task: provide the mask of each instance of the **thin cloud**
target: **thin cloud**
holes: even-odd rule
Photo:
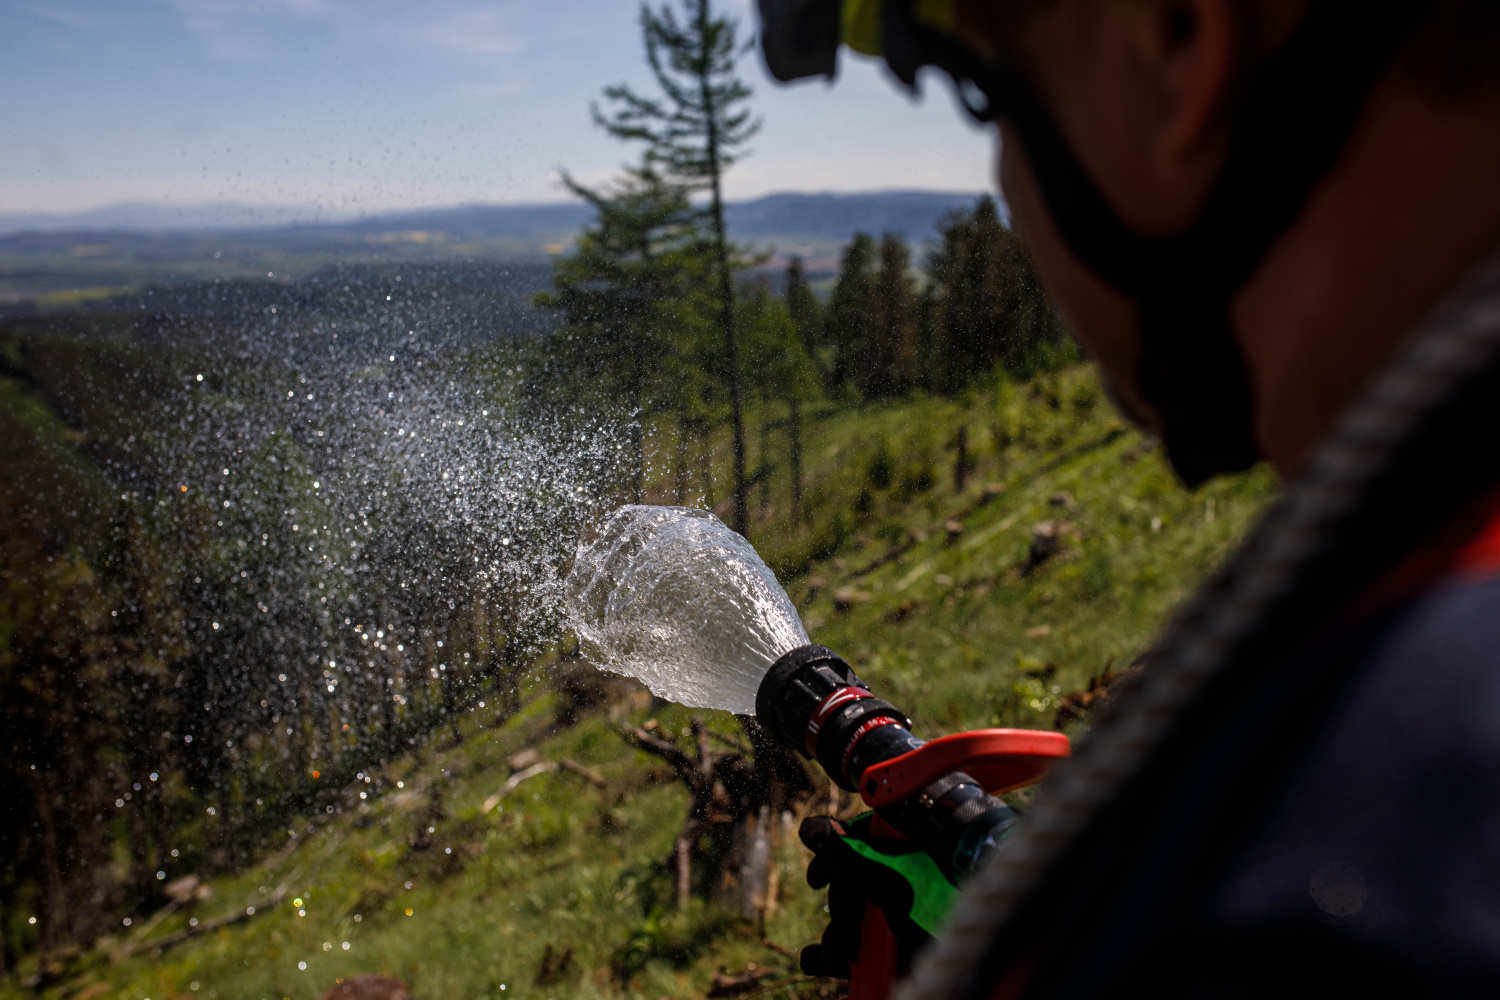
[[[514,79],[510,80],[462,85],[452,88],[450,92],[453,97],[466,100],[489,100],[515,97],[531,89],[533,84],[530,79]]]
[[[509,31],[500,12],[487,7],[475,7],[467,9],[451,9],[434,17],[420,18],[417,26],[407,23],[400,25],[402,30],[416,29],[416,38],[438,47],[457,51],[481,54],[516,54],[523,48],[520,38]]]
[[[230,61],[258,61],[274,57],[282,46],[277,39],[292,27],[303,29],[311,23],[321,24],[337,42],[403,48],[414,44],[449,51],[486,55],[512,55],[524,49],[521,37],[510,29],[505,12],[489,4],[470,2],[427,3],[422,5],[366,3],[357,7],[333,0],[167,0],[182,16],[185,26],[204,41],[211,56]]]
[[[104,34],[115,35],[120,34],[116,26],[87,16],[71,10],[40,6],[29,6],[24,9],[35,16],[63,26]]]
[[[225,61],[242,62],[260,61],[274,55],[278,48],[268,29],[274,29],[278,21],[331,20],[345,14],[339,6],[325,0],[168,0],[182,17],[186,27],[204,41],[211,56]]]

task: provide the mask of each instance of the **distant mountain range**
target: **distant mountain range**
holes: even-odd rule
[[[586,204],[572,202],[522,205],[470,205],[338,219],[310,219],[308,210],[224,204],[175,207],[125,204],[70,214],[0,216],[0,303],[72,301],[76,296],[108,296],[158,283],[179,284],[208,280],[293,279],[330,265],[462,261],[542,264],[566,249],[593,214]],[[836,270],[842,248],[857,231],[900,234],[916,247],[935,237],[940,219],[953,210],[971,208],[982,194],[975,192],[883,191],[851,194],[778,193],[727,205],[727,221],[731,239],[773,252],[763,267],[778,270],[792,254],[801,255],[811,275],[827,275]]]
[[[592,214],[586,205],[577,202],[506,205],[469,205],[355,217],[318,217],[314,211],[292,207],[209,204],[171,207],[126,203],[71,213],[32,213],[0,215],[0,237],[49,233],[198,233],[258,230],[263,239],[266,230],[283,229],[305,238],[317,234],[374,234],[405,231],[441,232],[458,241],[466,239],[550,239],[573,234]],[[979,192],[882,191],[846,194],[777,193],[727,205],[729,227],[738,238],[796,235],[821,239],[847,240],[854,231],[897,232],[914,241],[928,237],[937,218],[952,209],[972,206]]]

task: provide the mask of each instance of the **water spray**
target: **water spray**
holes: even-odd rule
[[[656,695],[690,705],[749,714],[781,745],[819,764],[835,785],[858,794],[875,813],[872,830],[882,836],[906,838],[920,845],[955,882],[977,869],[1016,817],[997,795],[1038,781],[1053,762],[1069,753],[1068,738],[1054,731],[983,729],[924,740],[914,736],[906,713],[877,697],[835,651],[810,643],[789,599],[749,543],[704,510],[634,505],[615,511],[592,546],[581,548],[563,588],[571,618],[581,640],[602,668],[640,678]],[[896,976],[896,944],[878,908],[869,907],[861,931],[861,949],[852,967],[851,1000],[879,1000],[889,995]]]

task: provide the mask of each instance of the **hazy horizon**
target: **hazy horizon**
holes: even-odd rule
[[[420,214],[496,209],[539,210],[574,208],[588,212],[587,204],[576,198],[558,197],[544,200],[450,202],[385,209],[333,212],[312,204],[258,204],[239,202],[156,203],[146,199],[113,201],[72,210],[0,212],[0,237],[27,230],[62,231],[78,228],[113,230],[159,229],[165,231],[271,228],[312,224],[335,225]],[[976,188],[941,189],[884,187],[861,190],[773,190],[752,197],[727,199],[732,204],[745,204],[778,197],[843,198],[909,196],[976,197],[988,192],[998,199],[1002,196]]]

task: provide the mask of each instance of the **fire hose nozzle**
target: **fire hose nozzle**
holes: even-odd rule
[[[865,740],[874,735],[883,752],[878,759],[885,759],[923,745],[909,733],[910,720],[894,706],[875,697],[847,663],[831,649],[815,644],[792,649],[775,662],[759,685],[756,701],[757,719],[779,743],[807,758],[816,759],[831,779],[847,791],[858,791],[857,777],[874,761],[864,749]],[[881,729],[899,729],[899,733],[876,734]]]
[[[884,821],[928,850],[944,869],[960,871],[978,862],[977,845],[991,843],[987,831],[1014,821],[1014,813],[992,794],[1037,781],[1053,761],[1070,753],[1069,740],[1061,733],[1034,730],[990,729],[948,735],[929,742],[912,735],[907,715],[876,696],[835,651],[819,645],[805,645],[787,652],[774,663],[757,689],[757,719],[779,744],[819,763],[831,780],[848,791],[858,792]]]
[[[762,679],[756,695],[757,720],[778,744],[818,762],[836,785],[859,794],[877,814],[872,829],[883,825],[921,846],[954,885],[976,870],[1017,820],[1016,813],[992,794],[1036,781],[1056,758],[1069,755],[1069,740],[1061,733],[996,728],[953,734],[927,742],[912,735],[908,716],[875,696],[836,651],[810,643],[781,655]],[[879,909],[867,904],[859,953],[852,965],[851,998],[881,1000],[890,996],[897,970],[896,943]]]

